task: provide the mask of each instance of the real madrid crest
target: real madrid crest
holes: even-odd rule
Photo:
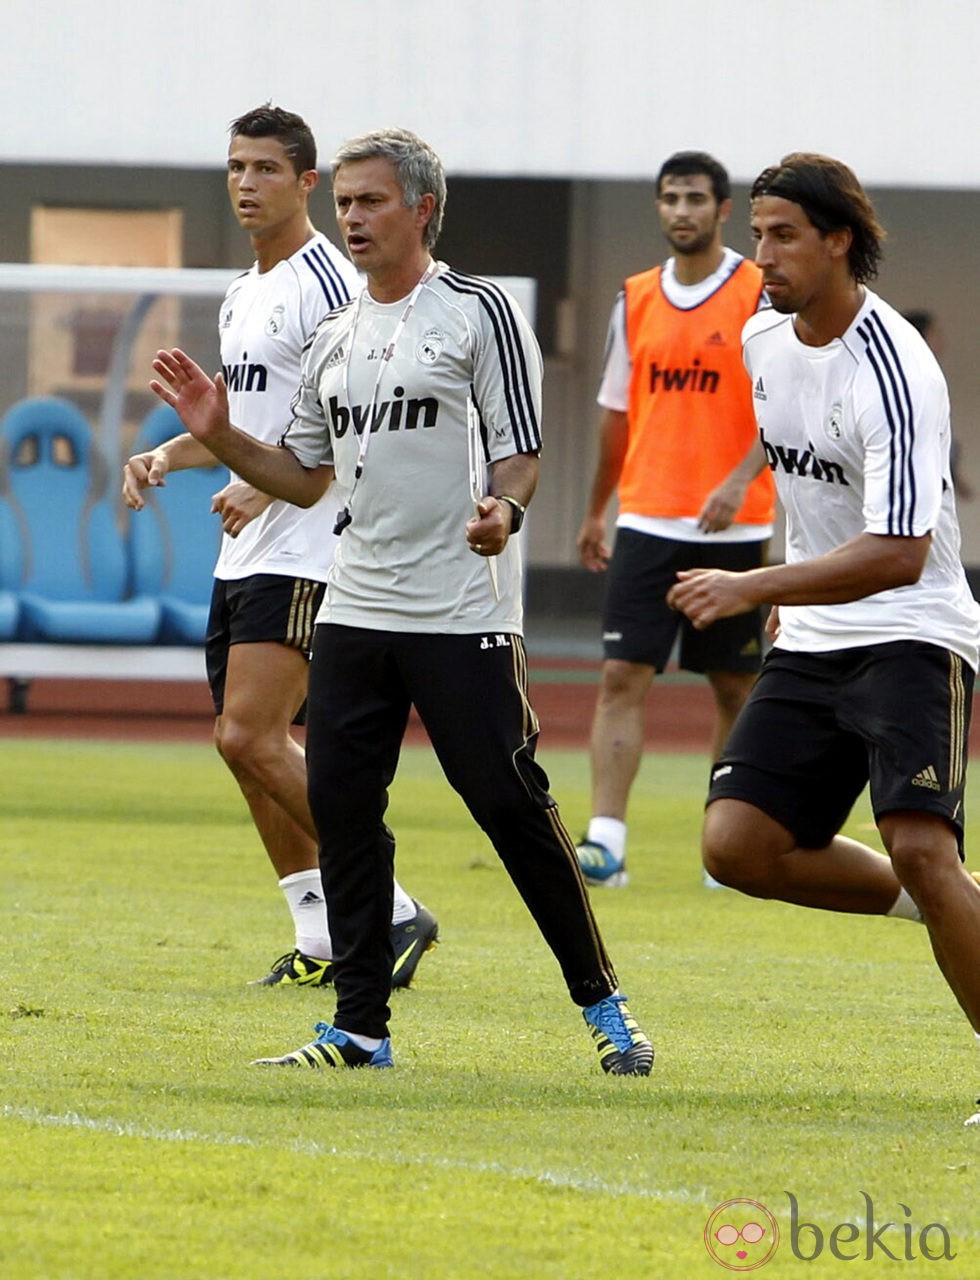
[[[273,336],[277,336],[283,331],[285,320],[285,308],[282,304],[275,306],[266,323],[265,330],[266,334]]]
[[[436,363],[442,353],[445,343],[445,335],[439,330],[435,328],[430,328],[423,335],[416,349],[416,357],[422,364],[431,365]]]
[[[841,403],[837,402],[832,405],[826,427],[826,432],[828,437],[834,440],[838,440],[842,437],[843,419],[843,412]]]

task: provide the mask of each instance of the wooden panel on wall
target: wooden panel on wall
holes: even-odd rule
[[[45,294],[32,297],[29,350],[28,395],[63,395],[75,400],[89,413],[100,401],[116,338],[135,299],[129,295],[102,294]],[[180,209],[144,210],[35,206],[31,214],[31,261],[50,264],[181,267],[183,215]],[[159,299],[141,329],[126,385],[140,394],[146,391],[147,371],[155,351],[176,341],[178,308],[176,299]]]

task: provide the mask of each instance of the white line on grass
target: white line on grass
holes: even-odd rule
[[[587,1193],[637,1198],[660,1202],[715,1206],[718,1197],[703,1189],[696,1191],[686,1188],[664,1189],[645,1187],[625,1182],[612,1183],[597,1177],[580,1177],[554,1171],[505,1166],[497,1162],[470,1162],[373,1149],[367,1152],[342,1150],[309,1140],[294,1140],[283,1143],[269,1142],[239,1135],[201,1133],[191,1130],[139,1126],[127,1121],[88,1117],[72,1110],[59,1116],[36,1109],[3,1105],[0,1109],[0,1118],[44,1127],[78,1129],[118,1137],[155,1141],[284,1151],[294,1154],[319,1158],[326,1156],[344,1160],[369,1161],[380,1164],[431,1167],[478,1175],[489,1174],[509,1179],[532,1180],[543,1185]],[[974,1241],[980,1237],[976,1229],[953,1228],[946,1224],[958,1242]]]
[[[327,1156],[339,1159],[438,1168],[474,1174],[490,1174],[511,1179],[530,1179],[548,1186],[622,1197],[634,1197],[659,1201],[711,1205],[716,1201],[704,1190],[649,1188],[626,1182],[611,1183],[599,1177],[581,1177],[555,1171],[506,1166],[496,1162],[465,1162],[437,1156],[417,1155],[374,1149],[368,1151],[344,1150],[309,1140],[296,1140],[280,1143],[258,1140],[243,1135],[202,1133],[191,1130],[148,1127],[109,1118],[87,1117],[73,1110],[57,1116],[32,1108],[3,1105],[0,1109],[0,1117],[43,1127],[78,1129],[119,1137],[174,1143],[202,1143],[208,1145],[280,1150],[295,1154],[320,1158]]]

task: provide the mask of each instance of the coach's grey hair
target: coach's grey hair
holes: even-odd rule
[[[413,133],[399,128],[390,128],[369,133],[345,142],[331,160],[331,174],[335,179],[338,168],[344,163],[377,158],[385,159],[393,165],[402,193],[405,207],[416,208],[425,194],[433,194],[436,204],[425,231],[423,241],[428,250],[433,248],[440,233],[447,195],[445,175],[441,161],[432,148]]]

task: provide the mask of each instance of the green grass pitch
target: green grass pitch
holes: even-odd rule
[[[731,1198],[767,1205],[783,1235],[764,1277],[850,1275],[828,1244],[833,1227],[855,1273],[963,1278],[980,1276],[980,1131],[961,1127],[980,1082],[978,1048],[932,962],[924,930],[907,922],[838,917],[701,888],[697,851],[706,764],[700,755],[648,755],[632,803],[631,888],[595,894],[596,910],[633,1010],[658,1047],[649,1080],[607,1078],[553,962],[491,850],[423,748],[406,748],[389,815],[399,841],[399,879],[439,915],[443,944],[423,960],[414,988],[393,997],[393,1072],[304,1073],[249,1068],[249,1059],[298,1047],[333,1010],[332,992],[247,987],[291,941],[288,915],[233,781],[209,747],[1,740],[0,1276],[20,1280],[205,1280],[447,1278],[723,1277],[701,1238],[711,1210]],[[540,754],[573,835],[587,820],[588,780],[585,752],[547,751]],[[793,1254],[789,1194],[823,1235],[823,1251],[806,1263]],[[956,1258],[931,1261],[919,1249],[923,1227],[942,1224]],[[864,1192],[874,1201],[876,1229],[893,1222],[867,1262]],[[864,800],[847,830],[870,839]],[[812,1230],[798,1250],[814,1252]]]

